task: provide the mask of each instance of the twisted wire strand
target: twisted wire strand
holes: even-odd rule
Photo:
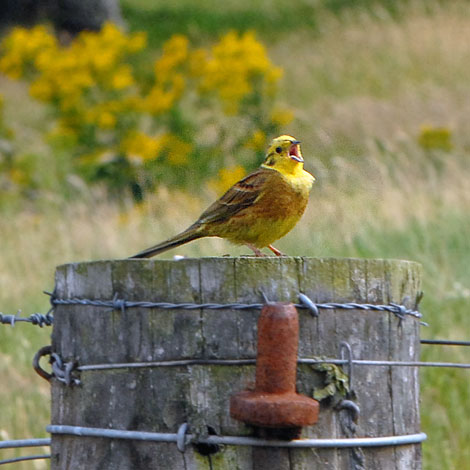
[[[0,313],[0,324],[7,324],[13,326],[19,322],[25,322],[42,327],[53,325],[53,311],[56,306],[63,305],[78,305],[109,308],[122,311],[131,308],[151,308],[169,310],[173,309],[194,310],[206,309],[211,310],[225,309],[238,310],[259,310],[270,301],[263,295],[265,303],[242,303],[238,302],[224,303],[195,303],[189,302],[177,303],[167,302],[133,301],[118,298],[117,293],[111,300],[78,298],[62,299],[50,292],[45,292],[50,298],[51,308],[46,314],[34,313],[27,317],[20,317],[21,309],[14,315]],[[347,310],[366,310],[392,313],[402,321],[407,315],[421,320],[422,316],[420,312],[392,302],[388,305],[361,303],[350,302],[346,303],[331,302],[325,303],[316,303],[303,293],[299,293],[300,303],[293,304],[296,308],[309,310],[312,315],[318,317],[321,309],[328,310],[340,309]]]
[[[123,311],[128,308],[180,309],[193,310],[206,309],[210,310],[225,309],[240,310],[261,309],[266,303],[242,303],[238,302],[226,303],[198,303],[186,302],[180,303],[162,302],[140,301],[130,301],[123,299],[119,299],[116,294],[111,300],[77,298],[63,299],[57,297],[52,293],[46,292],[51,298],[51,303],[53,306],[60,305],[80,305],[101,307],[105,307]],[[350,302],[346,303],[329,302],[327,303],[314,303],[309,297],[300,292],[299,297],[300,303],[293,304],[297,308],[310,310],[313,316],[318,316],[320,309],[370,310],[375,311],[390,312],[403,319],[406,315],[418,318],[423,318],[420,312],[392,302],[386,305]]]
[[[20,317],[21,311],[20,309],[15,315],[8,314],[4,314],[0,312],[0,324],[6,324],[14,327],[16,323],[21,322],[26,322],[40,327],[47,326],[51,326],[53,322],[53,316],[50,310],[47,314],[35,313],[32,314],[27,317]]]

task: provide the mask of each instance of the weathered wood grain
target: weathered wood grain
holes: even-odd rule
[[[203,258],[174,261],[156,260],[106,261],[65,265],[58,268],[56,274],[56,295],[61,298],[111,299],[115,295],[122,299],[197,303],[262,302],[262,292],[272,301],[298,301],[298,293],[303,292],[316,302],[403,303],[413,308],[420,288],[420,266],[412,262],[391,260],[282,258]],[[232,394],[253,386],[255,375],[254,366],[195,366],[187,366],[81,372],[80,387],[67,387],[56,381],[52,381],[52,424],[58,424],[175,433],[182,422],[189,422],[192,432],[203,435],[213,431],[225,435],[251,435],[253,429],[229,417],[229,399]],[[251,358],[256,355],[257,323],[260,311],[155,309],[137,308],[115,311],[108,308],[63,305],[56,308],[52,340],[53,350],[66,360],[86,364],[151,361],[194,358],[222,359]],[[70,437],[53,435],[51,470],[172,469],[195,470],[250,469],[291,470],[318,469],[327,470],[350,469],[351,451],[338,449],[278,449],[226,446],[210,457],[201,455],[191,445],[183,455],[171,444]],[[300,330],[299,355],[338,357],[339,341],[348,341],[357,359],[417,360],[419,355],[419,323],[410,317],[401,322],[391,313],[338,309],[321,311],[317,319],[305,310],[299,310]],[[415,433],[419,431],[419,389],[418,374],[415,368],[370,367],[356,366],[353,371],[353,385],[361,411],[357,437]],[[365,469],[420,470],[420,445],[391,448],[364,449]],[[322,402],[318,424],[303,429],[303,437],[332,438],[345,437],[338,418],[338,411]],[[298,366],[297,389],[310,396],[321,383],[321,375],[308,366]]]

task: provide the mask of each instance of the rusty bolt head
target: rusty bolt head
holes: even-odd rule
[[[258,349],[256,371],[256,382],[255,391],[245,391],[232,396],[230,404],[230,413],[233,418],[259,427],[286,428],[297,427],[314,424],[318,418],[318,402],[310,398],[296,393],[296,374],[298,347],[298,315],[294,306],[289,303],[277,303],[264,306],[258,323]]]
[[[253,392],[245,391],[233,396],[230,403],[230,413],[232,417],[236,419],[252,425],[263,427],[284,428],[300,427],[314,424],[318,419],[318,413],[319,405],[317,401],[306,396],[300,395],[296,393],[270,394],[259,392]]]

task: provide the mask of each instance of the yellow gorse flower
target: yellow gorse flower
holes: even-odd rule
[[[4,72],[9,77],[15,79],[21,78],[25,71],[26,67],[36,60],[37,57],[45,51],[53,50],[57,50],[58,46],[57,42],[54,36],[50,34],[44,26],[39,25],[29,30],[21,27],[14,28],[10,34],[5,39],[2,44],[5,53],[0,60],[0,70]]]
[[[189,54],[189,40],[184,36],[180,35],[176,35],[164,44],[162,56],[154,63],[155,83],[148,94],[142,101],[142,109],[152,114],[157,115],[166,112],[172,108],[177,100],[182,96],[185,88],[185,77],[184,75],[186,62]]]
[[[134,80],[131,68],[129,65],[126,64],[119,66],[116,70],[111,76],[110,84],[113,89],[117,90],[121,90],[129,87],[134,84]]]
[[[249,139],[245,144],[245,147],[251,149],[255,151],[261,151],[264,149],[266,141],[266,135],[263,131],[258,129],[253,133]]]
[[[231,113],[236,113],[241,99],[254,91],[254,79],[266,81],[272,85],[281,77],[281,69],[273,65],[269,59],[265,48],[256,38],[254,32],[247,32],[239,36],[236,32],[231,31],[220,40],[212,49],[212,56],[207,61],[203,69],[201,88],[205,91],[216,91],[224,103],[227,111]]]
[[[84,121],[88,124],[97,125],[99,128],[106,129],[114,128],[118,120],[120,113],[125,113],[127,110],[126,101],[110,100],[96,105],[96,106],[91,107],[84,112]]]
[[[446,127],[436,127],[428,125],[424,125],[421,127],[421,131],[418,137],[418,142],[423,149],[428,150],[441,150],[448,151],[452,150],[453,146],[452,141],[452,133],[450,129]]]
[[[141,164],[147,161],[152,160],[157,158],[163,146],[163,141],[162,137],[153,137],[138,131],[132,132],[124,138],[121,144],[121,150],[133,164]]]
[[[163,47],[163,54],[155,63],[154,68],[156,80],[161,83],[170,78],[175,68],[185,63],[188,56],[189,46],[189,41],[185,36],[179,35],[174,35],[170,40],[165,43]]]
[[[152,114],[157,115],[166,112],[172,108],[175,103],[183,94],[185,86],[185,81],[183,75],[178,73],[174,73],[170,80],[162,84],[158,83],[151,89],[149,93],[142,101],[141,109]]]
[[[183,140],[174,134],[168,133],[163,136],[162,140],[165,150],[167,157],[168,162],[172,165],[178,166],[185,165],[189,163],[189,156],[193,148],[192,144]]]

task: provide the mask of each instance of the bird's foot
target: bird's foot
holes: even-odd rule
[[[282,252],[274,247],[275,246],[269,245],[268,244],[268,248],[277,256],[288,256]]]
[[[253,251],[256,257],[266,257],[266,256],[263,252],[253,245],[248,243],[246,245]]]

